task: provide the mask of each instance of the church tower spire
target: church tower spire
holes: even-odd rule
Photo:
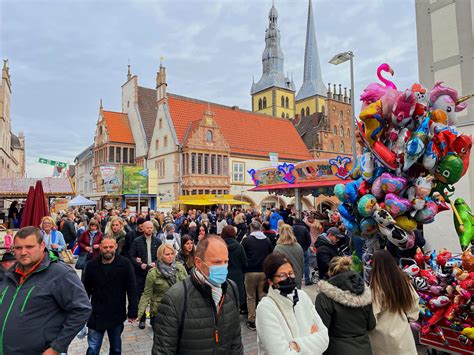
[[[253,111],[261,112],[275,116],[292,118],[294,111],[294,95],[295,89],[294,84],[284,73],[284,57],[280,42],[281,37],[278,25],[278,12],[273,3],[268,15],[269,21],[265,34],[265,48],[262,55],[262,75],[258,82],[253,82],[251,87],[252,103]]]
[[[305,99],[314,96],[326,96],[327,90],[322,80],[321,69],[316,37],[314,20],[311,0],[309,0],[308,9],[307,25],[304,62],[304,72],[303,83],[296,97],[297,101]]]

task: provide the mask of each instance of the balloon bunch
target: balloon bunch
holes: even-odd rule
[[[474,240],[473,218],[469,206],[460,198],[454,203],[450,199],[454,191],[454,186],[468,170],[473,137],[458,133],[456,126],[456,113],[466,108],[466,101],[470,96],[459,98],[456,90],[438,83],[429,91],[419,84],[414,84],[408,89],[400,92],[395,85],[381,76],[381,71],[389,71],[393,76],[393,71],[388,64],[381,64],[377,72],[384,85],[373,83],[368,86],[361,95],[362,106],[358,124],[359,144],[363,145],[363,151],[352,174],[353,180],[346,184],[335,185],[334,192],[341,202],[339,209],[342,221],[350,232],[367,237],[378,235],[384,237],[401,250],[413,248],[415,238],[414,231],[419,224],[431,223],[439,212],[452,208],[457,232],[463,249],[468,248]]]
[[[444,334],[447,330],[454,331],[456,336],[463,346],[474,347],[474,257],[469,250],[463,252],[462,257],[456,257],[446,249],[442,249],[438,254],[434,251],[428,255],[424,255],[418,247],[415,259],[400,259],[400,265],[405,273],[409,276],[420,298],[419,304],[420,312],[419,320],[411,324],[413,328],[420,331],[421,335],[435,334],[448,346],[448,341]]]

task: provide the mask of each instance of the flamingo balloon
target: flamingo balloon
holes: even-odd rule
[[[386,79],[382,76],[382,72],[389,72],[393,76],[394,72],[392,68],[386,63],[382,63],[377,69],[377,76],[379,79],[385,86],[377,83],[372,83],[368,85],[361,95],[360,99],[363,103],[367,105],[378,100],[383,96],[390,90],[397,90],[396,86],[393,82]]]

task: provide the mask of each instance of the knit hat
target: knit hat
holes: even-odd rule
[[[16,260],[13,254],[9,252],[5,252],[7,253],[4,253],[3,258],[2,256],[1,262],[14,261]]]

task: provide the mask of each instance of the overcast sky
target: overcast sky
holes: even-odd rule
[[[75,156],[92,143],[101,97],[106,110],[121,111],[121,85],[125,82],[128,60],[141,86],[154,87],[161,56],[167,69],[168,90],[173,93],[248,109],[252,106],[249,93],[253,75],[258,80],[262,72],[261,59],[271,0],[99,0],[28,0],[0,0],[0,58],[9,58],[12,87],[11,117],[14,132],[24,131],[26,137],[27,171],[29,177],[50,176],[52,168],[36,163],[39,157],[72,162]],[[336,67],[327,63],[333,54],[352,49],[355,54],[356,99],[368,83],[376,80],[376,67],[386,61],[396,70],[394,80],[399,88],[409,87],[418,77],[414,0],[320,0],[312,1],[324,83],[339,83],[350,87],[348,63]],[[293,75],[297,90],[301,86],[308,0],[275,0],[285,62],[285,71]]]

